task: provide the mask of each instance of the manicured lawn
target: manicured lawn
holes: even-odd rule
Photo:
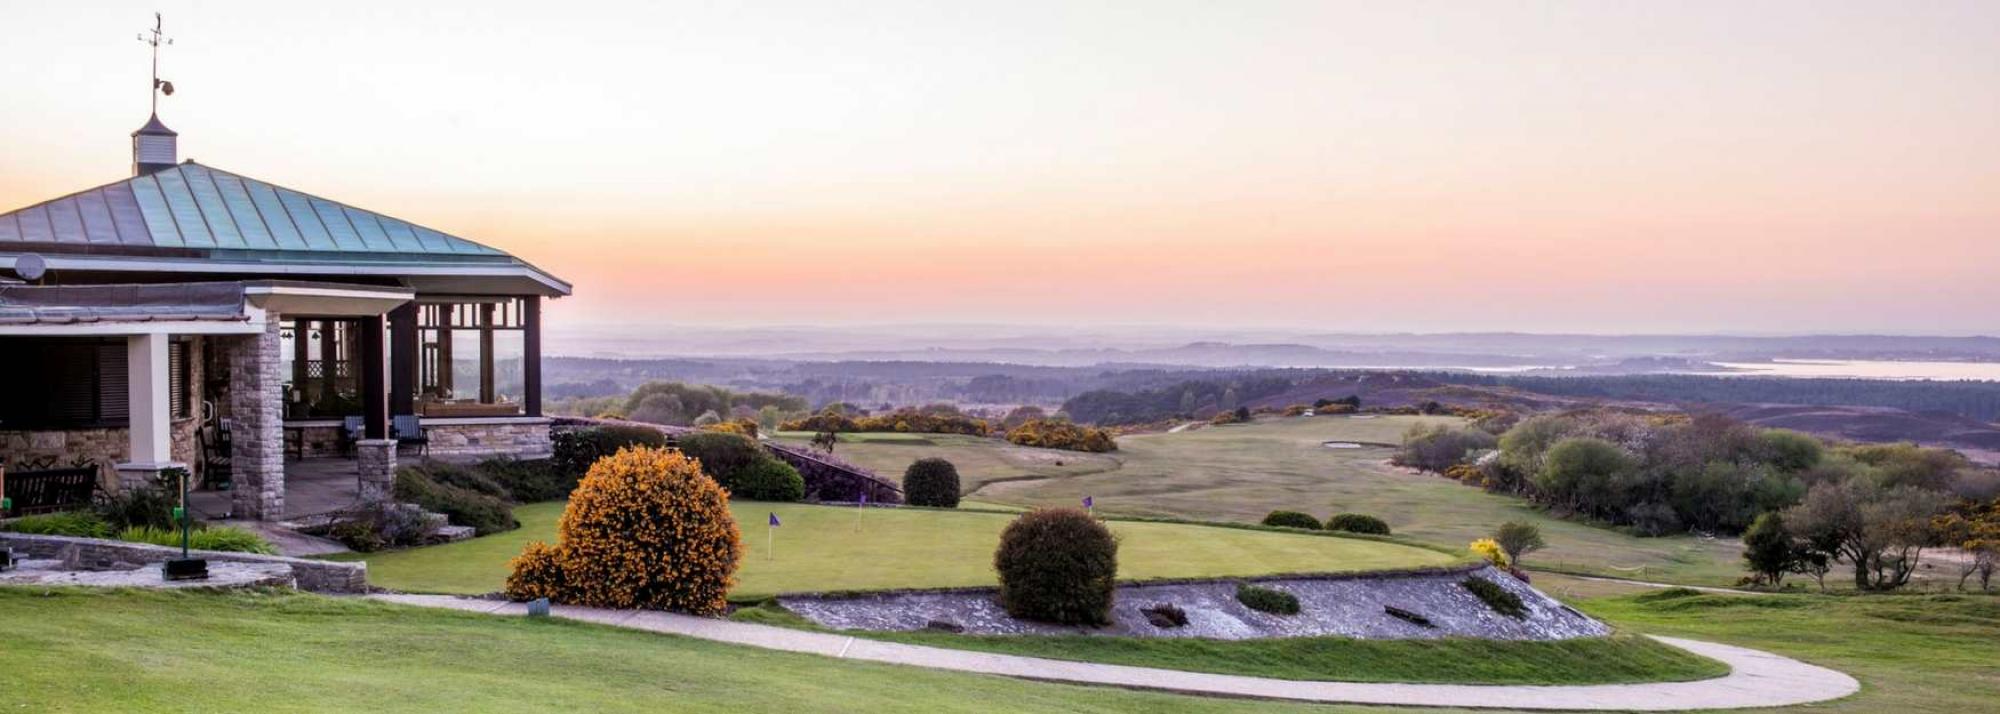
[[[1339,637],[1307,637],[1243,641],[1085,636],[976,636],[921,632],[855,634],[881,640],[1058,659],[1299,680],[1508,684],[1585,684],[1698,680],[1727,675],[1727,665],[1630,634],[1552,642],[1510,642],[1457,638],[1433,640],[1363,640]],[[733,619],[815,629],[810,622],[773,605],[738,610]]]
[[[1015,516],[1008,514],[920,509],[851,508],[739,501],[733,509],[748,548],[732,599],[755,599],[783,592],[858,590],[992,585],[995,580],[990,561],[1001,530]],[[1371,570],[1447,564],[1456,557],[1429,549],[1372,540],[1169,523],[1112,521],[1111,528],[1120,539],[1119,577],[1142,579]],[[478,594],[500,590],[508,573],[507,564],[531,540],[553,541],[563,503],[540,503],[518,508],[521,529],[453,544],[366,556],[371,584],[403,591]],[[767,515],[775,512],[784,524],[776,530],[774,548],[767,549]]]
[[[0,588],[0,711],[13,712],[636,712],[1014,712],[1294,712],[1365,711],[1189,697],[1030,682],[790,654],[557,620],[492,617],[299,594],[212,594]]]
[[[1688,537],[1638,538],[1611,529],[1547,516],[1520,499],[1491,494],[1432,475],[1405,472],[1387,466],[1390,448],[1329,449],[1325,441],[1397,443],[1412,423],[1457,422],[1451,417],[1387,416],[1364,419],[1341,417],[1262,418],[1251,424],[1121,437],[1119,452],[1092,454],[1020,447],[993,439],[928,434],[929,446],[872,440],[838,445],[838,457],[896,476],[914,459],[935,455],[955,462],[974,500],[1018,506],[1074,504],[1082,495],[1093,495],[1099,508],[1111,513],[1253,523],[1273,509],[1302,510],[1322,518],[1334,512],[1363,512],[1386,519],[1398,535],[1457,549],[1509,519],[1539,523],[1551,546],[1531,560],[1531,565],[1622,577],[1727,586],[1740,577],[1740,544],[1732,540]]]
[[[1580,610],[1641,632],[1694,638],[1763,649],[1846,672],[1862,682],[1863,692],[1846,700],[1811,707],[1810,711],[1850,713],[2000,712],[2000,603],[2000,597],[1989,595],[1822,595],[1794,594],[1758,597],[1655,590],[1639,594],[1572,601]]]

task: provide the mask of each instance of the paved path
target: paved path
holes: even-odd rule
[[[1654,639],[1731,665],[1729,676],[1696,682],[1578,686],[1384,684],[1297,681],[1044,659],[877,641],[842,635],[658,612],[556,606],[552,613],[556,617],[756,647],[850,659],[1051,681],[1104,685],[1197,694],[1341,703],[1538,710],[1664,711],[1785,706],[1841,698],[1859,690],[1856,680],[1839,672],[1756,650],[1659,636]],[[429,595],[373,595],[374,600],[502,615],[524,615],[525,604]]]

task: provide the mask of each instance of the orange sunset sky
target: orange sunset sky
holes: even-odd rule
[[[177,43],[162,52],[162,75],[179,85],[160,113],[181,135],[181,156],[435,227],[511,251],[577,284],[576,295],[551,306],[551,325],[921,323],[1248,325],[1371,331],[1759,332],[2000,333],[2000,2],[1455,2],[702,2],[0,2],[0,211],[126,177],[130,132],[146,120],[147,48],[134,38],[158,8]]]

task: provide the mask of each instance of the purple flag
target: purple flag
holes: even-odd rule
[[[776,527],[781,525],[780,519],[773,512],[769,514],[768,525],[772,527]]]
[[[1087,509],[1092,508],[1094,503],[1093,498],[1087,495],[1082,498],[1082,505]]]

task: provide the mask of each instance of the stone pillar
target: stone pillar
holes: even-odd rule
[[[393,439],[367,439],[356,442],[358,475],[358,496],[362,502],[384,501],[391,497],[397,462],[396,452],[397,442]]]
[[[271,312],[261,334],[229,338],[223,347],[228,353],[232,423],[233,515],[238,518],[270,521],[283,519],[285,491],[283,413],[284,399],[279,315]]]

